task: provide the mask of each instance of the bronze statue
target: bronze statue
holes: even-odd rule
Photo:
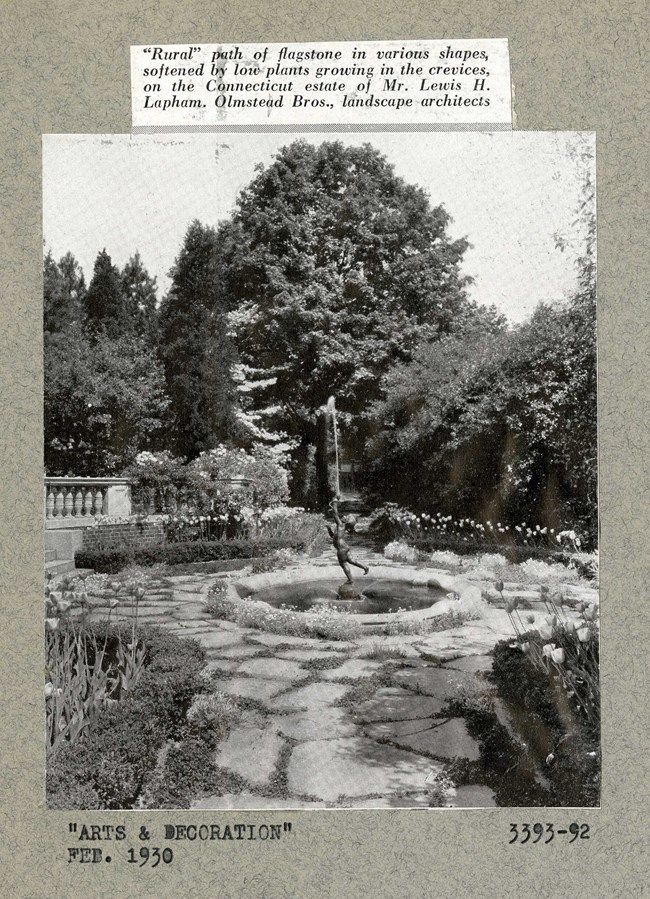
[[[345,538],[345,525],[338,513],[338,497],[330,503],[336,525],[335,531],[328,524],[327,529],[337,553],[337,559],[346,576],[348,583],[352,584],[353,580],[349,566],[352,565],[363,570],[366,576],[369,571],[369,567],[354,561],[350,556],[350,548]]]

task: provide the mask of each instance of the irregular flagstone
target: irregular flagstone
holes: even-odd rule
[[[204,606],[185,606],[181,605],[175,608],[171,614],[176,620],[187,621],[205,621],[207,618]]]
[[[351,687],[345,685],[316,682],[306,686],[298,688],[274,700],[269,706],[273,709],[312,709],[313,707],[331,705],[337,702]]]
[[[266,679],[233,677],[223,682],[220,686],[220,690],[232,696],[251,699],[261,702],[266,702],[279,693],[286,689],[287,685],[286,681],[275,681]]]
[[[416,665],[393,673],[393,679],[399,684],[417,692],[430,696],[435,696],[442,700],[453,698],[457,693],[460,686],[468,682],[472,678],[466,672],[422,665]]]
[[[280,732],[284,735],[300,742],[312,740],[333,739],[345,736],[352,736],[356,734],[357,729],[343,708],[334,706],[323,706],[314,711],[305,713],[301,712],[294,713],[276,718],[276,724]]]
[[[297,793],[306,793],[327,801],[333,801],[345,796],[356,797],[372,794],[386,794],[422,790],[428,775],[440,773],[443,769],[431,760],[361,737],[332,739],[304,742],[294,748],[289,761],[287,774],[289,791]]]
[[[446,702],[435,696],[425,696],[415,695],[410,691],[400,687],[378,689],[373,698],[359,704],[353,708],[354,714],[363,720],[369,722],[387,720],[391,721],[420,718],[425,719],[440,713]]]
[[[226,794],[222,796],[205,797],[192,803],[191,808],[201,810],[218,810],[222,809],[247,810],[296,809],[327,808],[326,804],[321,801],[308,801],[293,799],[282,799],[259,796],[248,791],[244,791],[238,794]]]
[[[206,633],[198,633],[195,638],[205,649],[214,649],[218,648],[231,647],[239,642],[237,635],[227,631],[210,630]]]
[[[170,621],[164,622],[164,626],[173,633],[177,634],[180,636],[190,637],[199,634],[205,634],[210,632],[210,628],[208,624],[203,625],[199,622],[193,623],[184,623],[172,620]]]
[[[217,766],[234,772],[256,786],[266,786],[273,773],[284,741],[273,725],[259,726],[243,723],[232,730],[227,738],[218,749],[215,760]]]
[[[370,677],[382,668],[382,663],[378,661],[363,659],[350,659],[335,669],[329,669],[323,670],[318,674],[323,680],[332,681],[336,681],[344,679],[353,679]]]
[[[477,674],[491,671],[493,659],[492,655],[472,655],[446,662],[444,666],[446,669],[462,671],[468,673]]]
[[[251,628],[242,626],[234,622],[220,619],[209,619],[214,626],[218,626],[222,630],[227,630],[238,633],[242,635],[248,635],[259,634],[258,630]]]
[[[120,609],[120,614],[114,617],[123,619],[128,618],[130,622],[136,618],[143,621],[152,618],[163,618],[169,614],[169,609],[160,609],[160,606],[148,606],[144,608],[141,605],[137,612],[135,609]]]
[[[441,758],[466,758],[472,761],[480,758],[478,743],[470,736],[462,719],[454,718],[445,720],[435,719],[424,719],[379,723],[368,725],[364,729],[367,734],[375,739],[387,739],[401,747],[407,748],[417,752],[425,752]]]
[[[477,808],[498,807],[494,793],[488,786],[473,784],[462,786],[456,789],[456,794],[452,799],[450,805],[455,808]]]
[[[251,659],[241,664],[238,670],[239,672],[258,677],[268,679],[284,680],[290,683],[295,683],[309,677],[309,672],[301,668],[298,662],[276,658],[263,658],[261,659]]]
[[[202,673],[208,675],[212,673],[220,674],[219,673],[231,674],[239,666],[239,662],[235,660],[228,660],[216,658],[207,661]]]
[[[253,657],[265,652],[265,648],[253,646],[239,641],[234,645],[225,648],[219,652],[219,657],[227,659],[237,659],[241,661],[245,659]]]
[[[267,647],[274,648],[281,645],[293,646],[305,649],[319,646],[319,641],[314,639],[291,636],[256,631],[255,636],[250,639]]]

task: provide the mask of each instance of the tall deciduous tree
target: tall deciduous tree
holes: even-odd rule
[[[167,401],[164,390],[164,377],[161,367],[143,347],[142,342],[132,337],[109,338],[93,341],[78,325],[52,336],[46,347],[45,380],[45,461],[48,474],[97,477],[118,474],[143,450],[158,448],[162,437]]]
[[[263,403],[278,407],[277,424],[301,440],[304,450],[316,440],[316,413],[333,393],[351,436],[362,443],[364,416],[379,393],[380,378],[396,361],[409,359],[414,346],[426,335],[433,338],[448,331],[466,303],[459,263],[468,244],[463,240],[451,241],[446,233],[449,217],[442,207],[433,207],[423,189],[405,183],[381,154],[369,145],[347,148],[339,142],[328,142],[316,147],[302,140],[282,149],[273,163],[261,171],[240,197],[232,220],[221,229],[223,282],[233,308],[231,319],[241,360],[269,381]]]
[[[230,369],[235,360],[235,351],[227,332],[228,327],[219,283],[218,240],[215,230],[195,220],[188,228],[182,248],[170,273],[172,285],[160,308],[160,354],[163,361],[168,392],[171,402],[171,419],[170,438],[175,453],[191,459],[230,437],[236,427],[234,418],[235,390]]]

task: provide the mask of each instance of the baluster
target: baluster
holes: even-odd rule
[[[65,487],[64,504],[64,509],[63,511],[64,517],[68,518],[72,517],[74,503],[73,490],[69,487]]]
[[[94,504],[94,514],[96,517],[101,515],[104,503],[104,498],[103,489],[100,487],[95,489]]]
[[[77,518],[81,517],[83,513],[83,493],[81,487],[77,487],[74,493],[74,516]]]
[[[46,488],[46,519],[51,519],[53,516],[55,499],[54,498],[54,493],[52,487],[48,485]]]
[[[54,506],[54,517],[59,518],[63,517],[64,507],[64,492],[62,486],[56,486],[56,492]]]
[[[82,487],[83,497],[83,513],[84,517],[91,517],[92,515],[93,502],[94,498],[92,489],[89,487]]]

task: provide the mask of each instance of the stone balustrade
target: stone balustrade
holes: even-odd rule
[[[92,525],[96,516],[128,517],[132,514],[130,482],[126,479],[120,478],[44,477],[45,525],[46,529],[69,528],[83,528]]]

